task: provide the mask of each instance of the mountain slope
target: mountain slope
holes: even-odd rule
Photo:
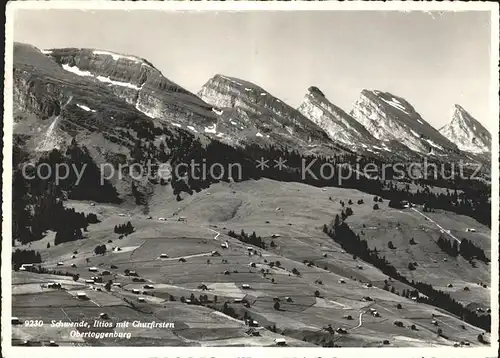
[[[398,97],[386,92],[363,90],[359,98],[356,102],[351,112],[351,116],[359,122],[376,138],[380,140],[398,140],[412,151],[421,155],[429,155],[436,156],[443,159],[447,158],[451,155],[459,155],[459,150],[456,145],[446,138],[422,118],[408,102],[402,98]]]
[[[88,151],[92,161],[98,166],[111,164],[114,169],[121,168],[122,172],[115,171],[110,180],[122,196],[134,195],[141,191],[141,195],[151,193],[161,179],[155,168],[164,164],[169,168],[180,163],[205,160],[209,163],[212,159],[226,164],[228,157],[244,166],[248,162],[246,156],[221,143],[201,134],[195,134],[165,120],[153,119],[138,110],[134,104],[126,101],[115,94],[116,87],[125,87],[120,85],[111,86],[91,76],[82,76],[66,70],[34,46],[23,44],[15,44],[14,49],[14,137],[17,155],[14,165],[18,165],[25,161],[35,161],[55,149],[64,154],[73,140]],[[189,185],[182,186],[179,179],[174,183],[174,173],[166,171],[161,174],[165,184],[171,180],[175,196],[180,190],[189,191],[209,184],[212,179],[190,180]],[[137,180],[130,175],[131,171],[126,169],[133,163],[139,163],[143,171]],[[182,116],[185,111],[180,107],[163,107],[172,116]],[[251,175],[252,164],[244,175]],[[192,95],[186,94],[193,97],[193,101],[203,102]]]
[[[219,119],[217,126],[223,128],[221,138],[231,142],[243,145],[251,143],[268,144],[276,144],[307,152],[318,152],[324,154],[333,154],[346,150],[332,143],[327,134],[318,126],[310,121],[298,111],[283,102],[255,84],[239,79],[229,77],[218,74],[209,80],[202,88],[198,94],[204,101],[218,108]]]
[[[138,57],[91,49],[65,48],[61,49],[50,49],[43,52],[55,60],[64,70],[106,86],[117,96],[121,98],[149,117],[166,122],[178,127],[183,127],[195,132],[204,132],[204,128],[213,126],[216,120],[216,114],[212,111],[212,107],[190,92],[175,83],[164,77],[160,71],[147,61]]]
[[[312,86],[308,90],[302,103],[298,109],[301,113],[324,130],[329,136],[332,141],[337,142],[352,149],[359,154],[370,156],[377,156],[383,158],[399,159],[409,157],[411,150],[396,140],[380,140],[376,138],[359,122],[340,108],[329,101],[321,91],[316,87]],[[406,153],[406,156],[402,156],[401,153]]]
[[[455,105],[453,109],[452,120],[447,124],[438,130],[444,136],[457,145],[460,150],[477,154],[491,152],[491,135],[487,129],[459,105]]]
[[[140,132],[140,136],[153,136],[154,124],[152,120],[119,98],[105,85],[74,74],[65,70],[35,47],[24,44],[14,44],[14,85],[13,89],[15,122],[14,133],[33,136],[38,139],[43,135],[45,144],[35,146],[40,151],[47,151],[59,148],[64,144],[65,139],[76,136],[82,138],[92,133],[99,132],[100,137],[109,138],[115,136],[117,145],[126,145],[131,144],[131,140],[119,135],[119,131],[131,129]]]
[[[340,108],[331,103],[322,93],[314,87],[310,87],[302,103],[297,110],[313,122],[325,130],[332,140],[335,140],[349,146],[361,146],[374,143],[377,141],[363,126]]]

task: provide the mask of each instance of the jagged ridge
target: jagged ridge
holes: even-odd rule
[[[198,94],[203,100],[218,108],[220,117],[218,124],[227,128],[234,142],[257,142],[282,145],[290,147],[294,149],[313,150],[330,154],[345,150],[339,146],[335,146],[330,140],[325,132],[318,126],[310,121],[298,111],[272,95],[260,87],[250,82],[235,78],[217,74],[204,85]]]

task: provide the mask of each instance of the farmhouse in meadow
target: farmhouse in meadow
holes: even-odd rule
[[[275,342],[275,345],[280,346],[285,346],[286,344],[286,339],[284,338],[276,338],[274,342]]]
[[[77,298],[80,299],[88,299],[88,298],[85,292],[78,292],[77,294]]]

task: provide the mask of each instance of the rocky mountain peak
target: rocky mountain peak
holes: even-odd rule
[[[389,105],[389,108],[402,112],[407,115],[414,117],[420,117],[411,104],[403,98],[392,94],[391,93],[378,90],[371,90],[363,89],[361,92],[360,99],[372,102],[376,105],[383,105],[381,106]]]
[[[354,105],[351,111],[351,116],[364,126],[374,137],[380,140],[391,140],[398,141],[411,151],[423,155],[433,155],[440,156],[458,152],[458,148],[422,118],[410,103],[403,98],[390,93],[377,90],[370,90],[364,89],[361,93],[359,98]]]
[[[219,124],[225,128],[225,133],[229,132],[233,142],[257,143],[285,145],[294,148],[301,148],[307,151],[323,148],[329,153],[337,152],[338,148],[333,150],[329,147],[333,145],[325,132],[317,125],[309,120],[301,113],[256,84],[238,78],[217,74],[204,84],[198,94],[201,99],[215,107],[214,110],[220,113]]]
[[[368,152],[376,153],[384,149],[376,145],[380,142],[371,135],[363,125],[358,122],[350,115],[327,99],[324,93],[316,86],[309,87],[302,103],[297,110],[312,122],[316,124],[326,132],[332,141],[337,142],[355,149],[359,152],[370,151]]]
[[[311,94],[323,97],[326,97],[322,91],[317,87],[316,86],[312,86],[308,88],[308,93],[312,93]]]
[[[460,150],[477,154],[491,151],[491,135],[487,129],[477,120],[465,110],[462,106],[455,104],[452,109],[452,118],[450,122],[438,130],[439,132],[457,145]]]

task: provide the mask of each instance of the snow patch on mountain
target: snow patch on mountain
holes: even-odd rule
[[[430,139],[426,139],[426,141],[433,147],[441,150],[445,149],[443,147],[435,143],[431,140]]]
[[[410,132],[416,137],[420,137],[420,134],[419,134],[415,131],[412,129],[410,129]]]
[[[108,77],[100,76],[98,76],[95,78],[101,82],[119,86],[126,87],[137,90],[139,90],[143,87],[140,87],[131,83],[112,80]]]
[[[88,71],[84,71],[75,66],[70,66],[66,64],[63,64],[62,67],[65,70],[73,73],[79,76],[83,76],[88,77],[86,76],[94,77],[92,73]]]
[[[405,113],[409,115],[409,114],[397,99],[393,98],[392,100],[386,100],[385,98],[381,98],[383,101],[397,109],[398,109]]]
[[[79,104],[77,104],[77,106],[85,111],[90,112],[96,112],[96,110],[94,110],[85,105]]]
[[[124,59],[132,61],[138,63],[143,63],[143,61],[140,58],[133,56],[124,55],[107,51],[95,50],[93,52],[94,55],[108,55],[112,57],[115,61],[120,59]],[[148,65],[146,64],[144,63],[145,65]]]
[[[137,90],[139,90],[143,87],[140,87],[131,83],[112,80],[108,77],[100,76],[94,76],[91,72],[79,69],[78,67],[74,66],[70,66],[66,64],[62,64],[62,68],[77,75],[87,77],[93,77],[99,81],[105,83],[119,86],[126,87]]]
[[[156,112],[152,112],[146,107],[141,104],[143,103],[138,102],[135,107],[136,109],[144,114],[149,117],[153,119],[158,118],[161,116],[161,113]]]

